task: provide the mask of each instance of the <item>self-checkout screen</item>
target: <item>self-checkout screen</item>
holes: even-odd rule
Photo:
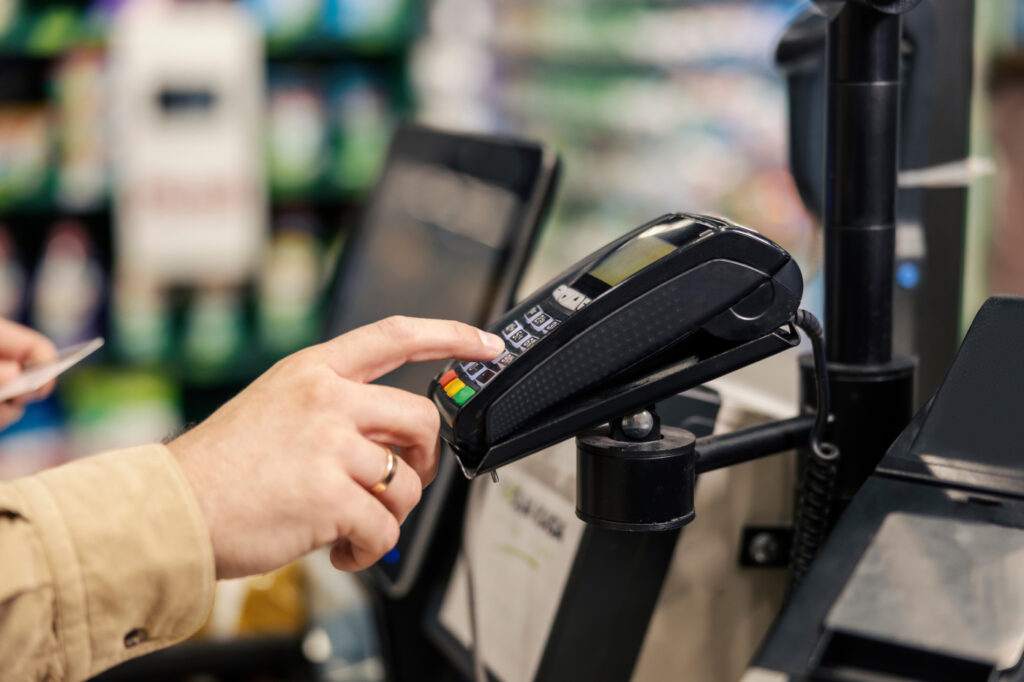
[[[446,169],[405,161],[389,168],[361,239],[351,245],[357,252],[347,255],[347,273],[338,288],[344,289],[332,303],[329,334],[341,333],[394,314],[458,320],[479,325],[487,314],[497,285],[496,278],[505,255],[505,234],[520,205],[516,195],[504,188],[488,185]],[[384,378],[382,382],[422,394],[439,365],[435,363],[416,363],[403,366]]]
[[[375,192],[363,218],[345,242],[326,312],[325,339],[393,315],[456,320],[483,327],[504,308],[528,256],[557,174],[556,156],[537,144],[517,140],[448,133],[407,124],[397,132]],[[440,508],[446,472],[444,461],[440,473],[415,511],[405,521],[398,548],[375,567],[383,586],[394,594],[409,586],[428,546],[433,521],[424,521]],[[408,363],[380,379],[381,383],[424,395],[442,362]]]

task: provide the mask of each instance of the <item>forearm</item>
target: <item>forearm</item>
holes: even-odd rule
[[[170,453],[164,446],[153,445],[95,456],[0,486],[0,668],[24,672],[15,678],[81,680],[128,659],[180,641],[202,626],[213,600],[214,566],[208,531],[190,486]]]
[[[179,641],[201,627],[212,604],[215,576],[236,577],[274,570],[321,546],[331,545],[331,561],[340,570],[361,570],[373,564],[397,543],[400,525],[437,469],[439,417],[435,406],[425,397],[370,383],[405,363],[454,357],[468,361],[490,361],[504,351],[504,340],[459,322],[391,317],[284,358],[198,426],[165,446],[155,445],[93,457],[0,486],[0,574],[0,666],[4,678],[82,680],[124,660]],[[1,572],[17,564],[21,582]],[[8,675],[16,663],[23,674]]]

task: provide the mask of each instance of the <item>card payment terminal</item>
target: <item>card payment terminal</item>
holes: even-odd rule
[[[686,389],[795,344],[797,336],[789,324],[797,310],[803,289],[801,270],[786,251],[758,233],[714,217],[679,213],[666,215],[637,228],[574,265],[502,317],[489,330],[504,337],[507,351],[491,362],[451,363],[431,385],[431,396],[442,416],[441,437],[451,444],[467,477],[486,472],[604,421]]]

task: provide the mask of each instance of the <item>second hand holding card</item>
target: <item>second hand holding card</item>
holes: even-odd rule
[[[103,346],[104,338],[98,337],[89,341],[74,345],[60,350],[57,358],[53,360],[28,366],[24,368],[21,374],[7,382],[0,384],[0,402],[10,400],[37,390]]]

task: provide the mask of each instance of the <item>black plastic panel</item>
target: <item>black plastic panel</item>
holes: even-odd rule
[[[714,306],[714,302],[735,300],[768,279],[763,273],[726,261],[713,261],[683,274],[657,287],[588,329],[543,361],[515,387],[496,401],[488,413],[487,428],[489,439],[500,440],[511,434],[522,424],[556,404],[599,382],[603,382],[633,364],[678,340],[724,309],[723,305]],[[722,296],[721,289],[724,282],[736,292],[729,296]]]
[[[892,448],[881,465],[890,471],[925,472],[933,479],[1019,495],[1024,493],[1024,458],[1020,457],[1024,438],[1024,332],[1024,298],[993,297],[986,302],[978,313],[946,378],[931,404],[929,414],[911,443],[900,449]]]
[[[943,652],[906,651],[885,642],[859,640],[851,637],[836,639],[823,626],[826,617],[886,518],[894,511],[1024,529],[1024,459],[1020,455],[1024,429],[1024,343],[1024,298],[991,297],[978,313],[939,392],[898,437],[876,471],[855,496],[805,578],[774,625],[755,660],[756,667],[787,673],[800,679],[845,680],[877,679],[858,673],[886,673],[889,679],[915,679],[960,681],[974,679],[1021,680],[1024,670],[1020,666],[1000,675],[988,677],[969,661],[944,661]],[[895,656],[907,656],[905,660],[882,660]]]

